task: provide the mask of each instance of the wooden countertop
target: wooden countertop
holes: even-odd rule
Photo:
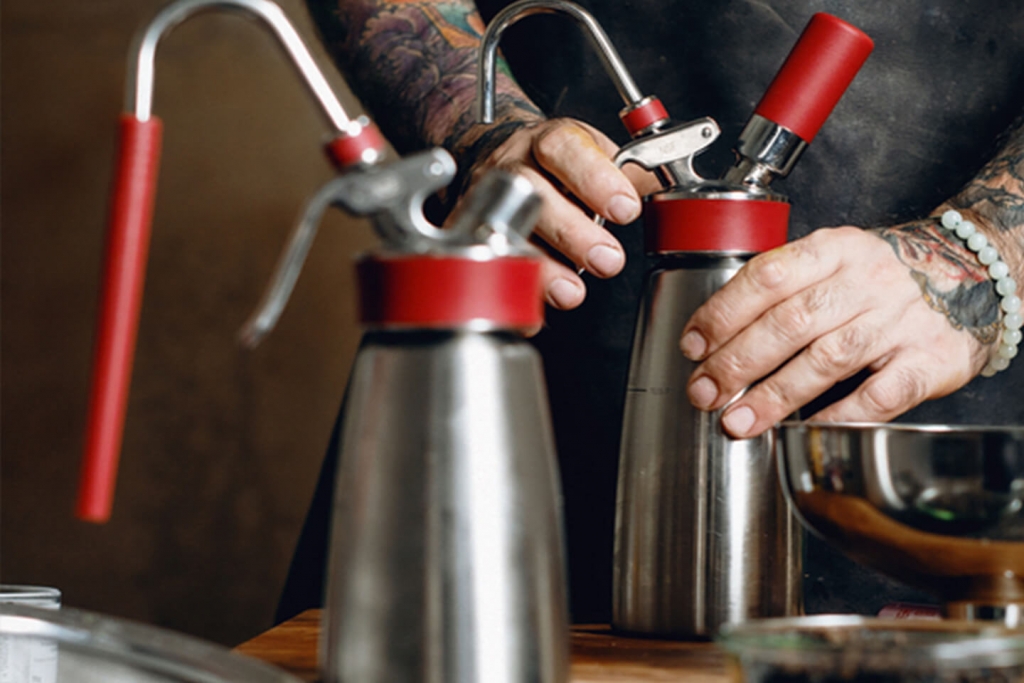
[[[714,644],[630,638],[613,635],[606,626],[575,626],[572,631],[571,648],[572,656],[571,683],[611,683],[673,681],[685,680],[689,683],[728,683],[731,679],[727,672],[725,655]],[[239,646],[235,650],[279,667],[307,681],[317,681],[317,647],[320,625],[320,610],[309,610]]]

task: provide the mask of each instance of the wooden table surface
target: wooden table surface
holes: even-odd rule
[[[714,644],[629,638],[613,635],[605,626],[578,626],[573,628],[571,643],[572,660],[571,683],[641,683],[684,680],[688,683],[727,683],[732,680],[728,674],[724,655]],[[239,646],[237,651],[277,666],[307,681],[317,681],[317,647],[320,625],[320,610],[309,610]]]

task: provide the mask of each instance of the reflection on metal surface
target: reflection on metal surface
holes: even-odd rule
[[[365,336],[348,388],[339,457],[324,651],[326,680],[365,683],[400,681],[506,683],[555,683],[568,679],[567,624],[557,474],[540,359],[534,348],[515,335],[450,332],[376,332]]]
[[[686,268],[657,269],[651,276],[635,335],[624,418],[620,465],[615,544],[613,625],[620,630],[686,637],[714,634],[722,624],[758,617],[792,615],[799,611],[801,578],[801,533],[779,489],[770,433],[755,439],[735,440],[724,436],[720,426],[720,411],[709,413],[693,408],[686,394],[686,383],[694,367],[677,348],[683,327],[692,312],[739,269],[744,259],[689,256]]]
[[[834,543],[853,558],[913,586],[933,592],[947,602],[947,612],[964,618],[989,618],[1020,626],[1020,611],[1024,603],[1024,428],[985,428],[901,425],[844,425],[789,422],[778,426],[778,454],[785,488],[807,527]]]

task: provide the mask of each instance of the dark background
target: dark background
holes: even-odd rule
[[[113,521],[102,527],[75,521],[72,512],[79,467],[107,198],[129,46],[135,30],[154,15],[165,0],[6,0],[2,18],[2,294],[0,581],[57,586],[69,606],[137,619],[233,645],[268,628],[358,341],[351,264],[353,254],[376,241],[368,226],[333,213],[325,223],[279,328],[253,353],[236,345],[235,333],[256,304],[304,199],[333,174],[319,147],[327,127],[273,39],[254,22],[227,13],[202,14],[171,32],[157,52],[155,112],[166,124],[146,290]],[[320,55],[304,5],[287,0],[281,4]],[[331,83],[345,87],[332,70]]]

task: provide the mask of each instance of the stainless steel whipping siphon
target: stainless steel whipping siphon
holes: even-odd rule
[[[430,224],[422,213],[423,201],[454,178],[455,161],[440,148],[383,165],[384,140],[368,120],[348,118],[279,7],[265,0],[179,0],[161,11],[143,33],[133,66],[139,80],[122,123],[122,143],[115,183],[78,515],[93,522],[109,517],[134,346],[156,178],[161,123],[150,112],[154,47],[165,31],[200,9],[225,6],[250,11],[271,25],[324,107],[336,131],[327,151],[343,173],[320,189],[308,203],[256,314],[245,324],[242,340],[253,346],[274,326],[298,277],[324,211],[334,205],[358,216],[370,216],[383,244],[357,261],[361,318],[366,331],[352,369],[343,415],[321,654],[322,678],[329,683],[562,683],[568,679],[568,624],[558,483],[553,439],[540,358],[522,334],[543,324],[540,253],[526,241],[539,213],[539,199],[527,179],[499,172],[486,176],[462,202],[446,230]]]
[[[721,134],[715,120],[705,118],[681,124],[673,123],[658,98],[641,95],[597,21],[578,6],[559,0],[521,0],[497,15],[484,35],[480,82],[481,119],[493,119],[495,51],[502,30],[527,15],[554,12],[566,14],[584,28],[627,105],[620,115],[633,139],[617,154],[616,164],[634,163],[657,174],[665,189],[644,198],[645,250],[657,260],[648,278],[636,325],[625,402],[618,480],[613,579],[613,627],[623,631],[685,638],[714,635],[722,624],[761,617],[792,615],[801,611],[802,533],[779,488],[770,434],[742,441],[727,437],[720,428],[720,415],[693,408],[685,390],[694,366],[678,350],[683,327],[692,314],[753,255],[782,245],[787,239],[789,204],[786,197],[768,188],[771,181],[788,173],[839,100],[874,46],[860,30],[828,14],[814,15],[744,129],[736,147],[737,161],[721,180],[706,180],[695,173],[691,160]]]
[[[450,228],[439,230],[423,218],[422,201],[452,180],[456,166],[446,151],[436,150],[331,181],[311,202],[262,307],[246,330],[250,339],[268,326],[283,304],[324,210],[333,203],[356,215],[370,215],[385,244],[359,260],[360,311],[366,330],[352,370],[341,423],[324,627],[321,650],[326,682],[560,683],[568,676],[568,628],[558,484],[553,437],[539,355],[521,334],[542,324],[543,316],[539,253],[526,241],[539,212],[539,199],[526,179],[497,172],[485,177],[464,200]]]

